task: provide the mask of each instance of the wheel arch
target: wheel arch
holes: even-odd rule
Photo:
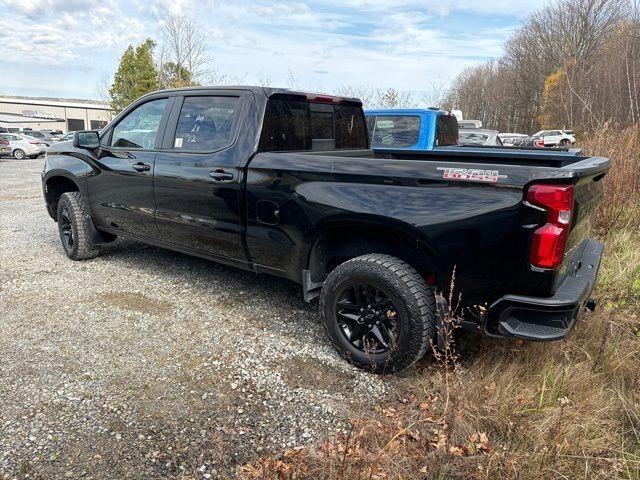
[[[63,193],[76,191],[81,192],[79,182],[71,176],[61,173],[55,173],[48,176],[45,180],[43,186],[46,205],[49,215],[57,222],[57,210],[60,197]]]
[[[414,228],[409,225],[378,221],[370,219],[352,219],[328,223],[318,230],[307,253],[305,267],[312,283],[320,283],[324,281],[329,273],[340,264],[352,258],[367,254],[387,254],[403,260],[417,270],[425,279],[429,278],[428,283],[434,282],[430,275],[437,275],[436,253],[427,240]]]

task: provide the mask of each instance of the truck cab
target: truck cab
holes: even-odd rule
[[[456,117],[449,112],[443,110],[430,108],[428,109],[385,109],[365,110],[371,145],[374,150],[397,149],[420,151],[432,150],[437,146],[456,145],[458,141],[458,123]]]

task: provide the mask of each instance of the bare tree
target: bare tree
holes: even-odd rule
[[[111,99],[109,92],[112,82],[112,77],[105,71],[101,76],[96,83],[96,88],[97,98],[102,101],[106,103],[110,103]]]
[[[378,89],[376,97],[376,106],[380,108],[406,108],[414,105],[411,92],[403,91],[392,88],[388,88],[384,89]]]
[[[433,107],[442,107],[446,102],[450,86],[450,81],[447,79],[440,79],[438,80],[434,80],[428,83],[427,87],[422,92],[420,96],[421,101],[428,106]]]
[[[207,42],[206,35],[194,21],[183,15],[172,15],[168,16],[161,29],[162,42],[159,63],[159,69],[161,77],[161,86],[168,86],[172,83],[176,83],[180,86],[200,83],[210,73],[207,68],[211,61]]]
[[[362,86],[344,85],[337,88],[336,91],[337,94],[344,97],[350,97],[357,98],[361,100],[365,108],[374,108],[374,101],[376,93],[376,89],[371,86]]]
[[[106,72],[104,72],[97,82],[96,87],[97,98],[103,102],[107,104],[111,104],[111,96],[109,92],[112,84],[112,79],[110,75]],[[113,111],[109,110],[108,115],[108,120],[112,120],[112,112]]]
[[[338,95],[357,98],[361,100],[365,108],[405,108],[417,106],[412,92],[400,90],[391,87],[385,88],[378,88],[371,86],[357,86],[347,85],[338,88],[336,91]]]
[[[258,85],[262,87],[268,87],[272,86],[273,82],[271,78],[267,75],[262,73],[263,72],[259,72],[256,77]]]

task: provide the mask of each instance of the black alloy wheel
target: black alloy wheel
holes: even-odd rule
[[[70,251],[73,249],[74,243],[74,238],[72,225],[68,208],[64,205],[61,209],[61,214],[59,219],[60,225],[60,231],[65,250]]]
[[[348,286],[339,294],[336,306],[336,317],[344,336],[351,345],[364,353],[376,354],[386,353],[394,349],[399,333],[399,325],[397,321],[398,310],[386,292],[380,287],[365,283]]]
[[[366,254],[349,260],[339,265],[329,273],[323,285],[320,298],[320,309],[322,321],[330,340],[342,357],[360,368],[377,373],[398,372],[411,366],[425,354],[436,333],[435,300],[433,292],[419,273],[407,263],[395,257],[383,254]]]

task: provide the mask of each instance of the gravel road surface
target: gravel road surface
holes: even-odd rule
[[[333,352],[319,322],[316,305],[304,304],[299,286],[282,280],[250,273],[122,239],[107,247],[98,258],[77,263],[65,258],[56,227],[46,212],[41,195],[40,173],[44,159],[18,161],[2,158],[0,166],[0,479],[27,478],[45,479],[64,478],[234,478],[237,466],[256,459],[259,455],[319,440],[345,427],[347,418],[388,398],[398,378],[373,376],[349,366]]]

